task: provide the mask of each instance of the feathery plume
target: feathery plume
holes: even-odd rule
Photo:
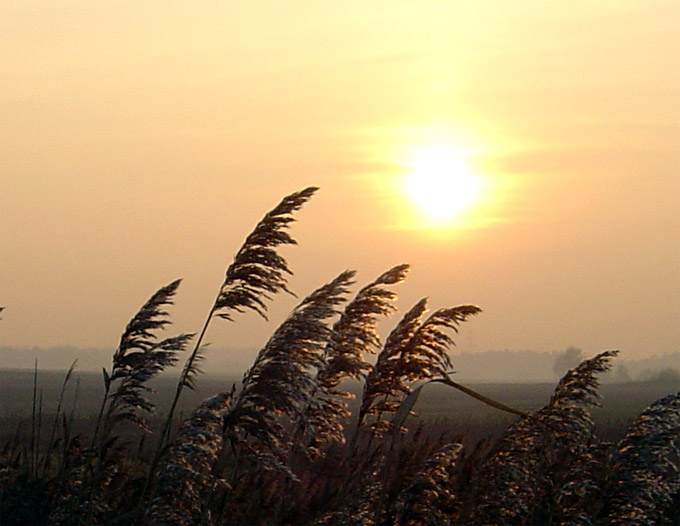
[[[373,405],[380,396],[386,397],[397,394],[392,386],[399,380],[395,373],[396,365],[400,354],[414,335],[421,324],[427,309],[427,302],[424,297],[405,314],[397,325],[389,334],[375,365],[368,375],[365,383],[357,425],[357,431],[367,415],[378,411],[370,411]]]
[[[285,197],[275,208],[268,212],[246,239],[226,271],[225,278],[197,339],[193,350],[183,367],[161,436],[152,467],[157,463],[163,445],[169,436],[172,419],[182,391],[186,387],[193,389],[196,376],[201,372],[197,363],[203,359],[202,342],[211,321],[215,315],[231,321],[233,312],[242,312],[252,309],[266,319],[266,300],[271,299],[272,295],[280,291],[290,292],[287,287],[286,274],[292,274],[284,258],[275,251],[281,245],[297,243],[286,230],[294,220],[291,214],[301,208],[314,194],[319,188],[309,187]]]
[[[445,446],[440,449],[425,462],[421,470],[413,479],[410,484],[401,494],[397,503],[397,509],[396,526],[447,526],[455,523],[452,520],[457,509],[458,502],[453,485],[463,452],[463,446],[459,443],[453,443]]]
[[[286,231],[288,224],[294,221],[291,214],[301,208],[303,204],[311,198],[319,188],[310,187],[285,197],[274,209],[267,213],[247,238],[235,257],[231,265],[227,268],[225,280],[215,303],[214,313],[227,320],[233,320],[231,311],[242,312],[247,309],[253,310],[266,319],[266,300],[270,300],[272,295],[280,291],[290,292],[287,287],[285,275],[292,274],[285,260],[275,250],[278,246],[297,243]]]
[[[216,461],[223,444],[222,431],[222,417],[228,409],[231,399],[230,393],[221,393],[203,401],[187,420],[182,424],[175,438],[169,447],[154,478],[150,502],[144,522],[151,525],[163,525],[168,524],[185,525],[198,524],[204,515],[204,507],[216,482],[226,487],[226,482],[213,479],[212,468]]]
[[[454,342],[444,329],[458,332],[458,325],[481,311],[477,306],[469,305],[440,309],[423,321],[427,308],[426,299],[422,299],[408,312],[389,336],[373,370],[368,375],[364,389],[357,427],[361,426],[368,415],[379,415],[397,412],[400,402],[399,395],[410,393],[410,385],[421,380],[429,380],[445,376],[452,366],[447,350]],[[380,434],[389,430],[389,423],[378,421],[374,426],[375,431]]]
[[[323,360],[316,377],[318,389],[299,422],[313,437],[308,452],[319,454],[319,447],[330,441],[344,442],[343,423],[349,416],[347,400],[355,396],[339,388],[341,381],[346,378],[361,379],[372,366],[364,360],[364,353],[374,353],[381,345],[381,340],[376,331],[379,316],[387,316],[396,310],[393,303],[397,295],[386,286],[397,284],[406,278],[410,266],[403,264],[394,267],[380,275],[376,280],[362,288],[344,310],[339,320],[334,324],[330,338],[323,354]]]
[[[263,467],[280,467],[292,445],[288,435],[289,431],[282,423],[282,416],[293,422],[308,402],[315,385],[313,372],[319,365],[322,353],[329,340],[331,331],[326,321],[337,314],[337,306],[343,301],[354,276],[354,271],[345,271],[332,281],[318,289],[304,299],[275,332],[259,353],[253,365],[244,376],[241,391],[232,408],[225,417],[224,430],[229,437],[259,456],[265,462]],[[255,442],[251,447],[247,443],[249,439]]]
[[[614,456],[605,493],[606,506],[602,523],[609,525],[628,525],[671,524],[678,520],[677,503],[674,517],[669,516],[673,511],[673,497],[678,498],[680,490],[679,464],[680,454],[680,392],[659,399],[652,404],[632,423],[624,437],[620,442]]]
[[[279,291],[290,292],[287,287],[286,275],[292,274],[284,258],[276,252],[276,248],[282,245],[297,243],[286,231],[290,223],[294,221],[292,213],[300,209],[317,191],[318,187],[309,187],[284,197],[275,208],[268,212],[246,239],[226,271],[224,280],[199,334],[196,340],[194,348],[184,364],[150,467],[149,474],[141,494],[140,504],[146,496],[152,475],[156,468],[164,446],[169,439],[173,418],[182,392],[185,387],[194,389],[196,377],[201,371],[197,364],[203,359],[203,339],[212,320],[215,315],[231,321],[233,312],[242,312],[252,309],[266,319],[266,301]]]
[[[592,526],[597,515],[602,507],[602,491],[606,478],[608,467],[614,447],[612,443],[604,441],[594,441],[584,448],[568,469],[563,485],[558,489],[554,503],[554,523],[566,526]]]
[[[618,351],[606,351],[586,360],[570,371],[560,380],[548,405],[509,427],[482,466],[471,498],[472,508],[469,519],[471,523],[490,524],[525,524],[546,522],[546,517],[542,515],[551,513],[553,496],[548,493],[550,487],[561,487],[565,482],[565,474],[571,465],[592,442],[593,423],[587,407],[596,403],[598,382],[597,375],[610,369],[610,360]]]
[[[158,290],[143,306],[127,326],[121,338],[120,343],[113,357],[113,367],[110,375],[104,370],[104,375],[107,391],[114,382],[120,381],[116,390],[108,396],[109,406],[104,421],[104,438],[108,435],[115,424],[122,421],[129,421],[148,431],[146,420],[140,415],[139,410],[150,414],[156,406],[143,395],[152,390],[145,384],[166,368],[175,364],[178,359],[178,353],[183,352],[194,334],[182,334],[159,341],[156,340],[154,332],[171,323],[164,307],[173,303],[173,299],[181,280],[177,280]]]
[[[113,365],[111,373],[103,369],[105,392],[97,419],[90,449],[84,451],[80,464],[70,470],[64,487],[78,488],[78,496],[73,492],[67,495],[59,506],[59,521],[69,522],[73,524],[96,523],[95,515],[101,511],[101,496],[105,491],[117,465],[105,465],[109,452],[120,436],[112,432],[118,423],[129,422],[148,432],[148,425],[144,413],[153,413],[154,405],[144,394],[153,390],[145,384],[160,372],[177,361],[177,353],[182,352],[193,335],[184,334],[158,341],[154,333],[170,324],[165,306],[171,305],[181,280],[176,280],[158,290],[141,308],[128,324],[121,337],[120,342],[113,356]],[[118,384],[115,390],[111,393],[112,385]]]

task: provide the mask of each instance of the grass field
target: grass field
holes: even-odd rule
[[[487,406],[464,394],[433,383],[424,389],[415,408],[416,415],[407,423],[412,427],[420,421],[436,424],[432,429],[452,435],[464,435],[468,443],[501,433],[516,417]],[[667,394],[680,390],[678,383],[639,382],[605,384],[600,387],[601,407],[591,408],[598,433],[603,439],[612,441],[620,439],[628,425],[649,404]],[[20,424],[24,434],[30,432],[30,426],[34,371],[27,370],[0,370],[0,439],[6,441],[15,435]],[[475,390],[512,407],[529,412],[537,410],[548,402],[554,388],[553,383],[480,383],[469,385]],[[104,394],[101,375],[93,372],[75,372],[66,392],[67,407],[74,408],[78,429],[86,430],[96,418],[101,398]],[[194,391],[188,391],[180,406],[178,421],[206,398],[240,383],[241,376],[218,376],[205,374]],[[65,371],[38,371],[38,392],[42,393],[43,403],[42,411],[45,419],[53,418]],[[161,420],[169,406],[176,381],[171,375],[154,379],[149,385],[157,392],[153,395],[158,407],[157,420]],[[349,406],[356,411],[361,393],[361,384],[349,381],[346,389],[357,396]]]
[[[462,324],[482,310],[473,304],[430,310],[424,297],[403,314],[383,342],[376,330],[378,320],[395,312],[393,286],[405,280],[410,266],[402,264],[387,270],[348,299],[356,272],[347,270],[306,296],[267,340],[242,378],[212,377],[202,372],[206,350],[202,340],[213,319],[229,320],[246,309],[265,315],[266,301],[287,288],[288,263],[275,251],[279,245],[295,243],[286,230],[292,214],[317,191],[311,187],[286,197],[259,222],[227,268],[221,288],[200,332],[159,338],[160,330],[171,324],[167,307],[173,303],[180,279],[157,290],[126,325],[109,367],[100,374],[39,371],[0,371],[0,524],[121,525],[125,524],[180,525],[432,526],[498,524],[655,524],[680,524],[680,395],[676,381],[600,385],[601,376],[610,371],[619,351],[604,351],[575,365],[555,384],[463,384],[456,382],[449,351]],[[180,361],[184,364],[178,376],[164,373]],[[604,407],[595,409],[601,393]]]

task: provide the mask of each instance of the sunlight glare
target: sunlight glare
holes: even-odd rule
[[[458,149],[445,145],[430,145],[416,150],[409,164],[409,171],[405,181],[405,190],[408,195],[431,221],[438,224],[447,223],[456,218],[477,199],[481,188],[481,180],[468,169]]]

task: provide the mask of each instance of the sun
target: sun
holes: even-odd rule
[[[431,145],[418,148],[413,153],[408,163],[408,172],[404,182],[407,195],[413,200],[425,216],[437,224],[450,223],[477,200],[482,186],[480,178],[470,171],[460,153],[456,148],[446,145]]]

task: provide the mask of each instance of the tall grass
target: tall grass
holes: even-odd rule
[[[127,325],[113,355],[111,368],[103,371],[104,392],[97,420],[85,434],[74,433],[75,399],[69,412],[64,407],[66,386],[71,381],[75,362],[65,376],[49,432],[45,432],[37,363],[34,372],[30,430],[0,448],[0,524],[262,524],[391,525],[562,524],[566,525],[677,524],[680,520],[680,450],[680,393],[668,396],[651,405],[632,423],[618,445],[600,440],[589,409],[598,403],[598,377],[608,370],[618,351],[606,351],[586,360],[564,375],[543,408],[528,414],[452,381],[449,351],[463,322],[482,311],[472,304],[440,309],[429,315],[425,298],[408,310],[382,343],[377,325],[396,311],[394,286],[407,278],[408,264],[396,265],[362,288],[348,302],[357,274],[347,270],[305,296],[263,345],[241,383],[204,400],[185,419],[175,416],[182,390],[197,386],[208,326],[216,316],[233,322],[237,313],[252,311],[266,318],[267,305],[278,292],[288,292],[289,267],[277,248],[296,243],[287,231],[295,213],[317,190],[311,187],[287,196],[255,226],[230,265],[202,327],[197,333],[160,338],[159,333],[171,323],[165,308],[173,303],[181,281],[174,281],[155,292]],[[428,422],[408,426],[422,389],[432,383],[443,383],[499,410],[513,413],[515,420],[498,439],[488,438],[467,452],[459,435],[428,431]],[[149,381],[186,356],[168,415],[160,422]],[[362,399],[353,415],[344,381],[362,382]]]
[[[286,276],[292,273],[283,257],[277,253],[276,248],[297,243],[288,233],[287,228],[293,220],[292,213],[300,209],[317,191],[317,187],[309,187],[285,197],[276,207],[267,213],[248,236],[226,271],[224,280],[211,307],[196,341],[194,348],[186,361],[179,379],[174,397],[162,432],[158,452],[169,437],[172,421],[181,393],[185,387],[192,388],[197,374],[201,372],[198,364],[202,359],[201,346],[211,321],[215,316],[232,321],[234,312],[254,311],[266,319],[266,301],[271,299],[273,295],[281,291],[288,292]]]

